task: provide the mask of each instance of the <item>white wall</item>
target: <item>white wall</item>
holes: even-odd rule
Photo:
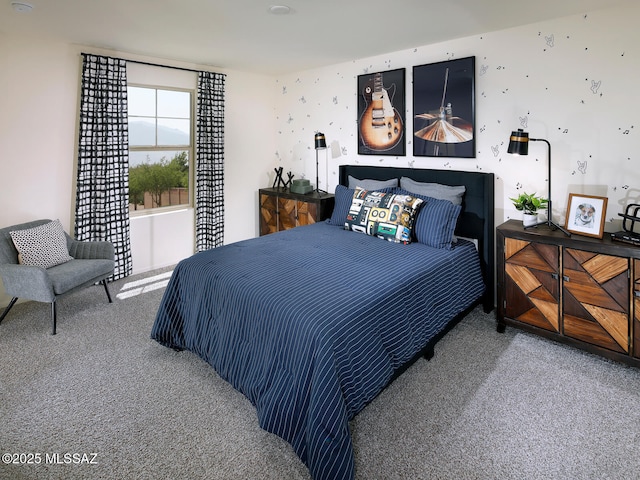
[[[225,133],[225,244],[258,236],[258,189],[268,186],[267,175],[273,154],[276,150],[274,110],[276,98],[271,87],[273,80],[268,77],[238,72],[226,72]]]
[[[34,39],[8,37],[0,33],[0,87],[3,92],[0,99],[0,225],[5,226],[37,218],[59,218],[65,227],[69,226],[74,200],[72,170],[74,165],[78,95],[78,59],[67,45],[41,42]]]
[[[606,221],[617,223],[606,227],[610,231],[621,229],[618,215],[628,203],[640,201],[640,176],[638,147],[640,99],[636,86],[640,73],[640,31],[635,23],[640,16],[640,5],[632,8],[611,8],[532,25],[460,39],[440,44],[424,46],[280,77],[274,86],[276,92],[277,152],[272,161],[299,176],[304,175],[315,183],[315,152],[313,148],[313,132],[319,129],[340,153],[338,158],[329,157],[329,183],[323,188],[324,174],[320,174],[320,187],[331,191],[337,183],[337,165],[355,163],[379,165],[490,171],[496,173],[496,221],[500,223],[509,217],[522,218],[507,199],[522,191],[547,195],[547,150],[543,143],[531,143],[528,157],[514,157],[506,153],[510,131],[523,127],[534,138],[546,138],[552,145],[552,195],[555,221],[563,223],[569,193],[582,193],[609,197]],[[468,56],[476,57],[476,159],[413,156],[412,132],[413,116],[412,79],[413,67]],[[357,76],[382,71],[406,68],[406,98],[407,154],[403,157],[357,155]]]
[[[77,139],[78,98],[82,51],[193,68],[198,66],[81,47],[25,37],[10,36],[0,33],[0,86],[4,92],[0,99],[0,224],[6,226],[38,218],[59,218],[67,230],[73,232],[74,192]],[[274,97],[270,79],[259,75],[219,69],[227,75],[225,117],[225,243],[257,236],[257,189],[264,186],[263,174],[270,152],[275,151],[273,109]],[[174,264],[194,252],[194,219],[193,208],[175,212],[131,218],[131,239],[134,273]],[[0,306],[9,302],[3,291],[0,295]]]

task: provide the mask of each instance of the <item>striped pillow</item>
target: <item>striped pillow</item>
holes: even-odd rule
[[[418,213],[414,227],[414,235],[416,240],[420,243],[437,248],[451,249],[458,217],[461,211],[462,207],[447,200],[443,200],[412,193],[402,189],[395,189],[395,193],[413,195],[425,201],[424,202]]]

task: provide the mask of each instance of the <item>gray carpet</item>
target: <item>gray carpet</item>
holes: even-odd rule
[[[164,272],[158,271],[111,284],[115,304],[108,304],[102,287],[93,287],[59,300],[58,335],[50,336],[49,305],[32,302],[18,303],[0,326],[0,454],[41,454],[39,465],[0,464],[0,479],[309,479],[309,474],[287,443],[259,428],[254,407],[194,354],[174,352],[150,340],[149,334],[163,289],[144,282],[144,278]],[[505,334],[496,334],[494,317],[476,309],[439,343],[432,361],[419,360],[352,421],[358,479],[639,479],[640,475],[640,371],[509,328]],[[38,456],[11,459],[38,461]]]

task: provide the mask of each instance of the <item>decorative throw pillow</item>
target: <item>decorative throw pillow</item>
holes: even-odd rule
[[[351,206],[355,189],[348,188],[342,185],[337,185],[335,189],[335,202],[333,211],[331,217],[327,222],[331,225],[340,226],[344,227],[347,215]],[[384,192],[392,192],[393,188],[385,188],[378,190]]]
[[[455,205],[451,202],[447,200],[433,198],[421,195],[415,195],[418,198],[422,199],[424,202],[419,211],[415,220],[414,231],[415,239],[420,243],[437,248],[451,249],[455,238],[454,233],[459,215],[462,209],[461,205]],[[415,194],[402,189],[396,189],[394,193],[409,195]]]
[[[376,191],[371,192],[357,187],[345,222],[345,229],[385,239],[397,243],[410,243],[412,239],[412,233],[415,217],[423,201],[415,196],[407,195],[401,195]]]
[[[38,266],[46,269],[50,267],[64,263],[73,259],[69,254],[66,236],[58,219],[39,226],[27,229],[12,231],[9,232],[13,242],[19,253],[19,262],[25,265]]]
[[[466,191],[466,186],[452,186],[436,183],[432,183],[418,182],[407,177],[402,177],[400,180],[400,188],[407,191],[415,194],[422,195],[437,199],[448,200],[455,205],[461,205],[463,197]]]
[[[360,180],[350,175],[348,177],[348,186],[350,189],[354,189],[358,187],[368,191],[375,190],[380,190],[386,188],[393,188],[398,187],[398,179],[394,178],[389,180],[382,180],[364,179]]]

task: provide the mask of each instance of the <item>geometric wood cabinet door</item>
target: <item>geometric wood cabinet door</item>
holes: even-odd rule
[[[634,282],[633,286],[634,320],[634,327],[633,325],[634,336],[633,353],[635,357],[640,358],[640,260],[634,258]]]
[[[260,235],[264,235],[277,232],[279,230],[278,213],[278,197],[274,195],[268,195],[260,193],[259,198],[259,206],[260,216],[259,221],[260,231]]]
[[[629,287],[630,271],[629,259],[625,258],[569,248],[565,248],[563,255],[563,334],[610,350],[629,353],[630,315]]]
[[[279,197],[278,202],[279,230],[284,230],[297,227],[298,226],[307,225],[315,223],[315,219],[317,214],[317,207],[315,203],[302,202],[294,199],[290,199]]]
[[[504,308],[506,317],[547,330],[560,333],[559,293],[559,249],[558,245],[530,242],[506,237],[504,246],[505,260]]]

